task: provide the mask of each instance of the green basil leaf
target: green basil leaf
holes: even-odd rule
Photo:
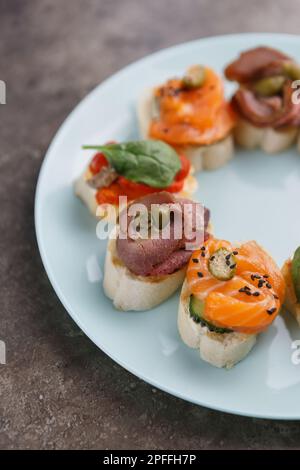
[[[155,188],[164,188],[169,186],[173,181],[176,174],[181,168],[181,162],[175,150],[167,144],[158,140],[146,140],[144,141],[136,141],[117,144],[112,144],[101,146],[84,146],[83,149],[94,149],[103,153],[111,165],[117,173],[134,182],[145,184]]]
[[[292,277],[294,285],[296,296],[299,303],[300,301],[300,248],[299,246],[295,252],[292,262]]]

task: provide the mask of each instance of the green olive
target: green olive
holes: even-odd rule
[[[265,97],[272,96],[279,93],[282,89],[285,81],[285,77],[281,76],[276,76],[272,77],[264,78],[255,82],[253,86],[254,91],[258,94]]]
[[[188,69],[186,74],[183,78],[183,83],[186,88],[196,88],[201,87],[204,83],[206,75],[205,71],[205,67],[200,65],[194,65]]]
[[[283,69],[287,76],[293,80],[297,80],[300,79],[300,65],[297,64],[293,62],[285,62],[283,65]]]

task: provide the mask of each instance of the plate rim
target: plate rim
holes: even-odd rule
[[[158,50],[131,62],[118,70],[90,90],[84,98],[79,101],[63,120],[57,129],[45,153],[38,175],[34,199],[34,221],[36,237],[38,248],[45,271],[54,291],[67,312],[73,320],[90,340],[102,351],[115,362],[123,368],[150,385],[170,395],[195,405],[199,405],[205,408],[229,414],[254,418],[276,420],[283,421],[300,420],[300,411],[294,415],[281,413],[277,414],[273,412],[255,413],[242,410],[238,407],[234,409],[227,407],[218,406],[216,403],[211,403],[207,400],[203,401],[200,399],[195,400],[184,394],[173,390],[153,379],[147,377],[133,367],[129,366],[99,343],[92,332],[86,330],[79,317],[73,311],[59,285],[56,281],[55,276],[51,268],[41,233],[41,199],[40,195],[44,177],[53,150],[63,136],[71,122],[74,115],[90,100],[92,100],[98,89],[103,87],[115,80],[118,80],[121,75],[137,65],[141,65],[144,61],[153,60],[162,55],[167,54],[173,50],[182,49],[192,47],[198,43],[212,42],[223,40],[233,40],[238,38],[257,37],[259,44],[260,38],[264,38],[270,41],[273,37],[300,41],[300,35],[288,33],[275,33],[251,32],[249,33],[239,33],[207,36],[174,45]]]

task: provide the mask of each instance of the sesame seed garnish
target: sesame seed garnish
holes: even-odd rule
[[[205,253],[204,250],[201,254],[202,257],[205,257]]]
[[[236,263],[235,263],[231,265],[230,268],[233,269],[236,267]]]
[[[266,279],[269,278],[269,275],[266,274],[262,276]]]
[[[238,255],[238,251],[233,251],[233,255]]]
[[[201,272],[197,272],[197,274],[199,278],[203,278],[203,273]]]
[[[243,287],[245,288],[243,289],[247,290],[251,290],[250,289],[247,285]]]
[[[195,263],[199,263],[199,260],[197,258],[193,258],[192,261]]]
[[[264,280],[260,279],[258,283],[258,287],[261,288],[265,282]]]
[[[271,314],[275,313],[276,310],[278,310],[274,307],[275,308],[268,309],[267,312],[269,315],[273,315]]]
[[[226,261],[227,260],[230,260],[231,254],[229,254],[225,256]]]
[[[266,287],[269,289],[273,288],[272,287],[270,283],[266,283]]]
[[[275,294],[273,295],[274,299],[278,300],[280,298]]]
[[[226,260],[226,265],[229,266],[230,266],[230,260]]]
[[[206,247],[205,249],[205,246],[202,246],[200,249],[203,251],[205,251]]]

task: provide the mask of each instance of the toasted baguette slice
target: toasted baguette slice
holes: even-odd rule
[[[186,271],[186,266],[170,275],[160,276],[137,276],[130,272],[122,262],[118,256],[116,249],[116,240],[111,237],[108,244],[105,263],[103,287],[106,295],[112,300],[115,307],[120,310],[129,311],[127,310],[141,311],[150,309],[160,304],[172,295],[183,283]]]
[[[192,348],[199,349],[201,358],[212,365],[221,368],[230,368],[240,361],[250,352],[256,341],[256,335],[251,335],[233,332],[234,333],[226,333],[222,334],[209,331],[207,327],[195,322],[189,312],[189,294],[187,290],[186,280],[183,285],[179,303],[178,316],[178,329],[181,337],[185,344]]]
[[[291,313],[292,313],[300,326],[300,304],[297,300],[292,278],[291,273],[291,263],[288,259],[284,264],[282,268],[282,274],[285,280],[286,286],[286,294],[284,303],[284,307]]]
[[[278,153],[290,147],[296,139],[297,133],[297,128],[291,128],[283,130],[276,130],[270,127],[263,128],[257,127],[242,118],[239,118],[234,131],[234,136],[237,143],[243,148],[250,149],[261,148],[265,153],[272,154]]]
[[[181,147],[181,151],[189,158],[196,172],[203,170],[213,170],[222,166],[234,157],[234,147],[232,135],[228,135],[226,138],[211,145],[203,146],[185,146]],[[157,115],[157,111],[153,94],[153,89],[147,89],[140,95],[137,106],[137,114],[141,138],[145,139],[149,138],[149,129],[152,119]]]
[[[86,172],[85,171],[74,183],[74,191],[76,195],[77,196],[78,196],[87,207],[92,215],[96,218],[96,214],[98,205],[96,199],[96,189],[95,189],[88,185],[86,180],[87,180]]]
[[[233,158],[234,154],[234,144],[232,135],[228,135],[226,138],[213,144],[205,146],[190,146],[182,147],[182,151],[188,158],[195,169],[195,171],[208,170],[214,170],[223,166],[227,163]]]

